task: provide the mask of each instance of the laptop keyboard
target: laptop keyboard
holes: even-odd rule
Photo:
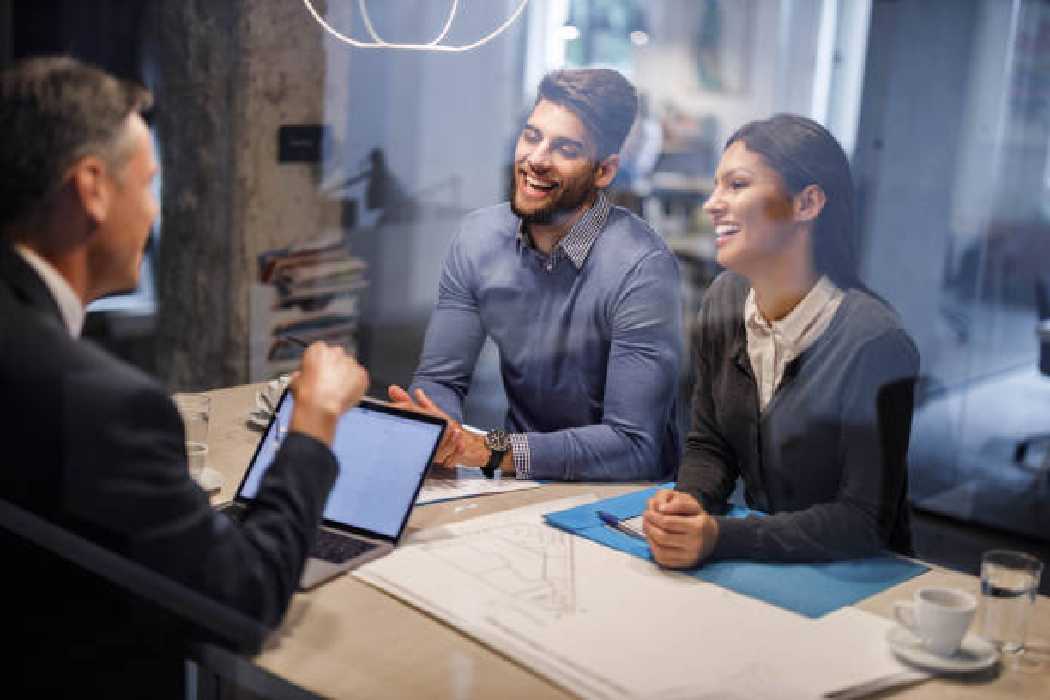
[[[340,564],[346,561],[375,548],[378,544],[323,529],[319,529],[313,548],[309,556],[336,564]],[[246,512],[244,505],[238,502],[231,502],[223,505],[219,509],[238,521],[242,520]]]
[[[324,560],[332,563],[339,564],[375,548],[377,544],[320,529],[310,556]]]

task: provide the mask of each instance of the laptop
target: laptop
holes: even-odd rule
[[[307,589],[392,551],[401,538],[425,476],[445,429],[445,423],[441,419],[365,399],[342,416],[337,426],[333,448],[339,467],[339,473],[323,512],[323,522],[313,549],[308,556],[299,584],[301,589]],[[287,388],[280,399],[273,417],[263,434],[233,500],[219,507],[235,518],[242,517],[257,494],[264,475],[274,458],[291,421],[295,398]]]

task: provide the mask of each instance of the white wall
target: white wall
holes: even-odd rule
[[[745,122],[785,110],[828,121],[829,128],[847,144],[851,144],[856,125],[870,0],[741,0],[727,4],[722,27],[731,47],[739,43],[744,49],[739,60],[746,66],[747,78],[744,89],[735,93],[715,92],[700,87],[696,74],[695,37],[704,5],[690,0],[663,0],[647,4],[653,41],[637,51],[636,84],[651,96],[654,107],[670,101],[694,116],[713,115],[719,120],[721,140]],[[824,15],[830,11],[833,20],[828,24]]]
[[[1028,221],[1040,217],[1040,207],[1045,205],[1045,178],[1050,127],[1047,123],[1035,123],[1012,111],[1015,93],[1019,91],[1016,72],[1030,67],[1025,65],[1030,58],[1020,43],[1029,41],[1018,37],[1019,32],[1030,30],[1048,10],[1034,2],[1002,2],[998,0],[984,0],[979,7],[979,21],[971,65],[972,80],[969,87],[963,132],[959,142],[961,166],[956,174],[951,221],[962,237],[957,251],[980,235],[989,221]],[[1046,91],[1050,78],[1044,73],[1027,88]]]
[[[418,345],[435,300],[441,266],[450,241],[464,212],[503,201],[503,171],[520,125],[523,36],[527,19],[524,15],[490,43],[465,53],[429,53],[399,50],[352,48],[334,40],[326,40],[328,82],[325,119],[333,125],[334,147],[325,164],[325,181],[331,183],[361,170],[372,147],[383,148],[389,169],[401,188],[421,206],[416,215],[394,222],[376,220],[379,213],[364,209],[365,182],[349,191],[359,199],[360,226],[351,233],[351,247],[371,263],[367,321],[373,328],[373,375],[405,382],[415,365]],[[367,5],[374,27],[384,40],[392,42],[426,42],[436,37],[447,17],[449,4],[412,0],[390,0]],[[444,44],[461,45],[476,41],[504,23],[520,0],[492,0],[484,2],[463,2]],[[340,31],[363,41],[369,40],[357,14],[357,3],[330,3],[329,21]]]
[[[719,141],[746,122],[780,111],[796,112],[822,121],[841,140],[848,153],[853,149],[863,82],[871,0],[723,0],[722,30],[730,72],[745,72],[744,89],[720,92],[702,88],[697,77],[696,39],[706,5],[695,0],[654,0],[644,3],[650,30],[650,43],[635,49],[636,66],[630,77],[641,91],[649,96],[655,115],[668,102],[692,117],[714,116],[719,125]],[[544,71],[561,66],[564,58],[563,44],[556,31],[565,18],[567,0],[531,0],[526,90],[534,89]]]
[[[997,194],[995,186],[1002,145],[1006,130],[1008,78],[1012,8],[1013,3],[988,0],[980,3],[978,29],[970,64],[971,80],[968,91],[959,144],[960,166],[956,172],[951,214],[953,227],[959,235],[956,253],[960,252],[979,235],[987,220]]]
[[[461,178],[460,199],[457,203],[448,192],[433,195],[439,202],[473,208],[500,201],[503,192],[495,175],[517,129],[518,91],[522,80],[519,49],[526,18],[522,17],[492,42],[466,53],[432,53],[352,48],[333,41],[327,41],[328,71],[348,84],[342,96],[338,85],[329,85],[330,103],[345,113],[329,112],[342,144],[327,168],[341,161],[352,171],[375,145],[384,147],[391,170],[410,193],[440,185],[455,176]],[[393,1],[368,4],[375,29],[388,41],[427,41],[437,34],[447,16],[447,3]],[[466,44],[487,34],[509,17],[519,0],[495,0],[483,3],[461,1],[459,14],[444,44]],[[330,3],[342,23],[351,23],[358,38],[366,37],[356,16],[356,3]]]
[[[714,115],[719,121],[719,140],[723,140],[736,128],[749,120],[768,115],[774,110],[776,93],[778,25],[781,11],[779,2],[760,1],[739,3],[739,11],[749,28],[742,32],[747,47],[741,58],[746,62],[748,78],[744,90],[738,93],[718,93],[702,89],[697,78],[696,57],[693,46],[703,4],[685,0],[666,0],[648,4],[651,42],[637,51],[636,83],[638,88],[650,96],[650,103],[658,113],[662,104],[669,102],[695,116]]]
[[[821,73],[827,75],[827,83],[818,75],[815,80],[813,118],[823,123],[840,142],[847,154],[851,156],[854,152],[864,81],[872,0],[824,0],[824,13],[834,15],[833,25],[827,28],[834,36],[825,38],[822,27],[821,43],[831,38],[831,55],[821,58],[829,63]]]
[[[943,267],[953,234],[950,215],[956,173],[960,165],[958,148],[969,81],[976,13],[974,4],[942,0],[902,0],[892,3],[875,3],[866,85],[854,170],[862,206],[864,240],[862,272],[866,281],[894,304],[917,343],[926,367],[937,368],[939,354],[944,348],[944,320],[940,311]]]

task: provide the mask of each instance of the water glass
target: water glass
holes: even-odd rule
[[[204,394],[179,394],[173,397],[183,421],[185,434],[187,461],[190,474],[194,479],[199,479],[203,471],[207,459],[208,449],[208,434],[210,414],[210,397]]]
[[[981,603],[979,629],[982,636],[998,646],[1004,654],[1013,655],[1023,652],[1028,622],[1033,617],[1036,597],[1043,566],[1042,562],[1032,556],[1022,552],[1006,550],[992,550],[984,553],[981,564]]]

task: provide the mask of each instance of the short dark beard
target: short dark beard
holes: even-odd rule
[[[554,224],[559,217],[573,212],[596,194],[597,190],[592,180],[591,187],[582,192],[577,196],[568,201],[554,200],[548,206],[530,213],[524,212],[516,205],[517,183],[510,199],[510,205],[513,213],[521,219],[524,224],[549,225]]]
[[[526,225],[533,224],[544,225],[548,225],[552,224],[556,214],[554,205],[532,213],[527,213],[519,209],[515,202],[515,198],[512,197],[510,203],[512,211]]]

